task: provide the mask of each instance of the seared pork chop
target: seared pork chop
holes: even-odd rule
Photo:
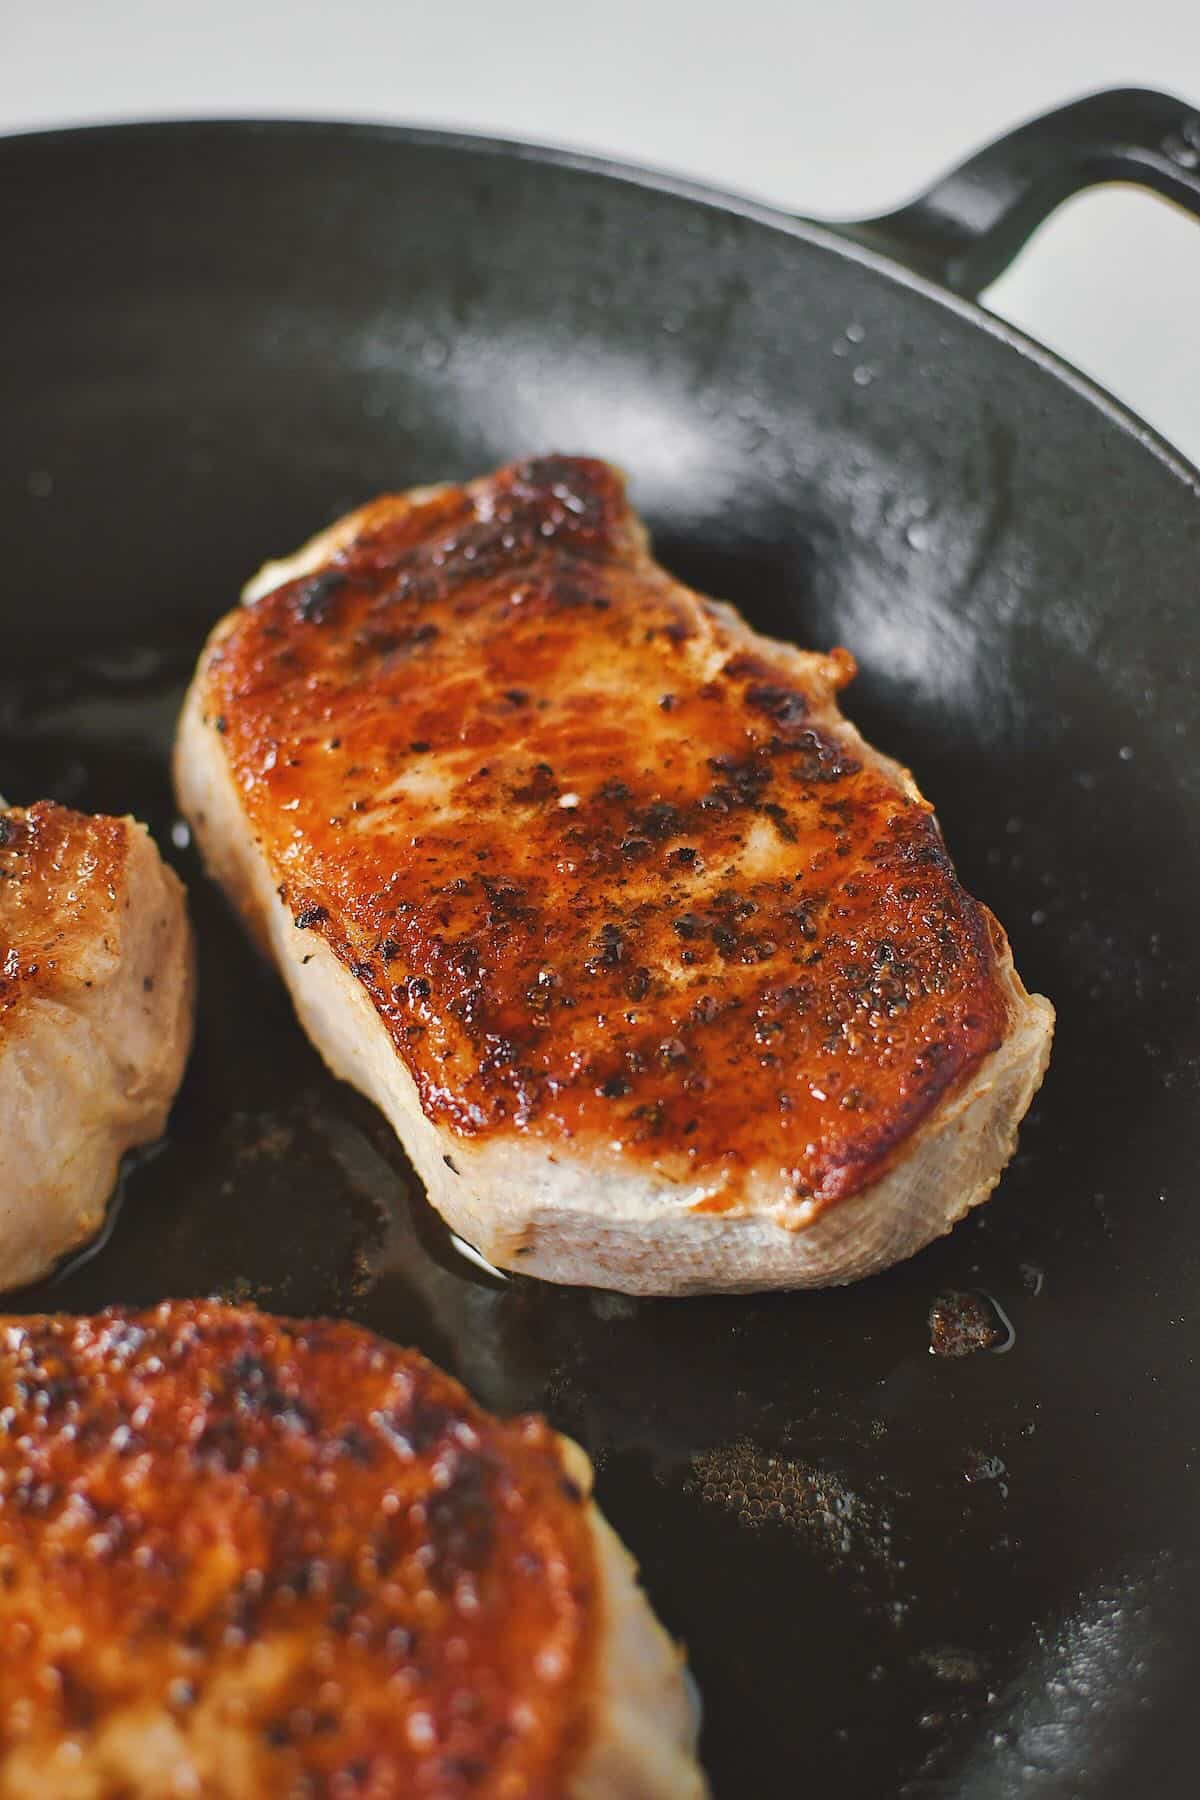
[[[291,1322],[209,1301],[166,1303],[148,1312],[0,1320],[0,1793],[8,1800],[160,1800],[189,1795],[228,1800],[309,1794],[459,1800],[521,1795],[528,1800],[701,1800],[682,1661],[637,1588],[632,1561],[590,1501],[587,1457],[536,1417],[497,1421],[425,1360],[347,1324]]]
[[[182,885],[162,862],[144,827],[129,818],[83,815],[50,802],[0,812],[0,1289],[33,1283],[100,1228],[123,1151],[160,1136],[184,1068],[193,1028],[193,952]]]
[[[851,1281],[918,1249],[991,1192],[1047,1061],[1053,1009],[1023,990],[999,924],[959,886],[932,813],[907,772],[869,747],[836,707],[855,665],[846,651],[815,655],[755,634],[732,610],[685,589],[654,562],[616,472],[596,461],[550,457],[471,483],[376,500],[259,577],[209,640],[182,718],[176,753],[177,790],[205,857],[285,974],[302,1022],[330,1065],[384,1108],[445,1218],[493,1263],[547,1278],[657,1294]]]

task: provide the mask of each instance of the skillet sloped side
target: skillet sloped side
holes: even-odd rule
[[[380,1121],[325,1077],[184,848],[174,851],[193,893],[202,960],[200,1041],[166,1147],[130,1172],[108,1245],[29,1305],[84,1307],[224,1289],[294,1312],[332,1310],[419,1345],[495,1407],[544,1406],[599,1459],[599,1500],[641,1559],[656,1608],[688,1642],[707,1707],[706,1752],[718,1794],[794,1793],[797,1771],[849,1794],[1065,1794],[1190,1793],[1185,1695],[1197,1671],[1187,1616],[1197,1590],[1195,1355],[1200,1236],[1190,1208],[1200,1135],[1196,914],[1200,851],[1200,708],[1196,705],[1200,504],[1187,478],[1125,423],[973,317],[801,230],[542,159],[351,127],[172,126],[11,140],[0,146],[7,429],[0,447],[0,527],[7,550],[0,783],[11,798],[135,810],[170,844],[166,751],[181,682],[202,636],[255,565],[376,490],[473,473],[523,451],[579,446],[624,464],[668,566],[806,645],[849,644],[864,670],[846,710],[932,794],[964,879],[1004,920],[1025,976],[1059,1007],[1056,1059],[1016,1161],[986,1213],[908,1266],[843,1294],[645,1304],[488,1281],[447,1247]],[[928,1356],[928,1309],[944,1290],[986,1289],[1014,1322],[1010,1352],[946,1362]]]

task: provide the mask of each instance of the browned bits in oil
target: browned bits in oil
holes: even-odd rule
[[[305,869],[297,926],[315,926],[346,968],[372,970],[363,979],[434,1120],[465,1135],[524,1132],[617,1154],[689,1181],[705,1171],[785,1167],[818,1208],[858,1190],[884,1167],[912,1130],[998,1043],[1007,1024],[987,914],[958,886],[932,818],[885,770],[850,753],[829,701],[853,670],[846,653],[800,657],[739,636],[652,563],[615,472],[588,459],[547,456],[414,503],[393,497],[371,505],[329,569],[282,586],[239,614],[209,669],[206,710],[227,720],[226,753],[276,882]],[[313,744],[340,744],[338,756],[313,757]],[[778,998],[804,981],[802,1001]]]
[[[973,1291],[950,1291],[936,1297],[929,1314],[930,1348],[935,1357],[957,1358],[969,1355],[979,1350],[998,1348],[1007,1341],[1010,1333],[985,1295]]]

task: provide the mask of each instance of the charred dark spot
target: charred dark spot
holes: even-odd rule
[[[319,904],[310,904],[301,908],[294,918],[294,925],[297,930],[304,930],[312,928],[326,921],[328,917],[327,909]]]
[[[694,912],[688,912],[672,921],[672,928],[679,937],[688,940],[697,938],[707,929],[708,921],[700,915]]]
[[[453,1423],[453,1415],[444,1407],[419,1390],[410,1405],[378,1410],[370,1414],[370,1422],[390,1446],[404,1459],[423,1456],[446,1438]]]
[[[59,1692],[64,1725],[71,1731],[88,1731],[95,1722],[103,1706],[103,1701],[89,1686],[71,1663],[64,1661],[58,1664]]]
[[[744,964],[755,964],[770,960],[777,953],[777,946],[773,940],[767,939],[746,940],[739,950],[739,960]]]
[[[597,1090],[601,1097],[608,1099],[617,1099],[623,1097],[631,1091],[631,1083],[623,1074],[614,1074],[605,1080]]]
[[[415,1004],[428,998],[431,992],[431,983],[427,978],[420,976],[414,976],[406,983],[406,991],[409,1001]]]
[[[442,1159],[445,1166],[453,1173],[459,1175],[460,1171],[453,1159],[448,1153],[444,1153]]]
[[[691,867],[697,862],[698,852],[694,847],[682,846],[669,853],[667,861],[670,866]]]
[[[637,1122],[640,1135],[652,1136],[661,1130],[666,1120],[666,1109],[661,1099],[640,1104],[632,1109],[631,1118]]]
[[[478,974],[481,961],[480,953],[474,944],[462,944],[455,947],[448,959],[451,970],[470,981]]]
[[[427,740],[412,740],[409,745],[410,752],[414,754],[424,754],[428,752],[431,746]]]
[[[832,783],[859,772],[861,765],[855,760],[842,752],[837,744],[813,730],[806,730],[797,744],[798,756],[791,769],[792,780],[807,784]]]
[[[635,1002],[643,999],[649,991],[651,983],[651,978],[649,969],[645,967],[639,967],[629,975],[626,981],[625,990],[627,997]]]
[[[362,658],[372,656],[383,658],[400,648],[408,641],[407,634],[402,632],[371,628],[358,632],[354,640],[355,649]]]
[[[228,728],[226,718],[222,715],[214,719],[214,727],[218,734],[225,735]]]
[[[517,1061],[519,1054],[518,1046],[510,1039],[503,1038],[494,1043],[480,1062],[481,1073],[486,1076],[511,1066]]]
[[[962,953],[958,942],[952,930],[947,926],[938,927],[936,935],[943,964],[946,969],[952,970],[958,967],[962,960]]]
[[[242,1469],[248,1457],[253,1458],[253,1447],[247,1443],[242,1426],[231,1417],[212,1419],[205,1427],[194,1445],[194,1453],[198,1462],[221,1468],[232,1473]]]
[[[708,767],[723,778],[699,804],[708,810],[727,810],[733,807],[754,807],[760,804],[763,792],[771,779],[770,761],[753,755],[738,757],[731,754],[724,754],[708,759]]]
[[[608,467],[598,462],[554,455],[527,460],[512,472],[512,485],[516,496],[538,508],[544,508],[547,502],[556,501],[567,517],[577,522],[579,528],[600,526],[616,508],[620,492]]]
[[[747,688],[744,697],[746,706],[751,710],[765,714],[778,724],[786,728],[800,725],[807,715],[808,705],[805,695],[797,690],[770,684],[758,684]]]
[[[557,796],[558,790],[552,766],[544,762],[533,765],[528,781],[511,788],[511,797],[520,804],[535,804],[542,803]]]
[[[386,963],[396,960],[401,954],[402,947],[397,940],[391,937],[384,937],[377,947],[377,953]]]
[[[623,804],[629,801],[631,797],[630,790],[624,782],[617,779],[609,779],[604,782],[597,791],[597,799],[603,802],[613,804]]]
[[[741,921],[754,915],[760,910],[757,902],[745,895],[740,895],[728,888],[714,896],[712,902],[713,910],[724,918]]]
[[[488,922],[493,924],[518,919],[527,915],[529,909],[525,902],[525,890],[515,881],[485,878],[481,882],[488,900]]]
[[[435,1583],[444,1588],[450,1586],[461,1571],[482,1568],[489,1557],[495,1528],[495,1514],[488,1490],[489,1465],[482,1457],[460,1455],[455,1460],[449,1482],[427,1502],[428,1530],[434,1557],[430,1573]]]
[[[621,962],[624,952],[623,936],[619,927],[613,923],[605,923],[600,929],[595,939],[592,953],[587,960],[585,966],[590,973],[597,973],[602,970],[614,968]]]
[[[297,594],[295,602],[295,616],[301,622],[311,624],[323,624],[332,615],[334,598],[347,584],[347,575],[337,571],[325,571],[306,582]]]
[[[612,604],[602,588],[595,580],[590,580],[582,569],[574,569],[569,575],[560,565],[554,572],[548,586],[548,599],[553,606],[564,609],[574,609],[587,607],[598,610],[605,610]]]
[[[787,910],[784,916],[795,926],[801,937],[807,941],[815,940],[819,934],[813,920],[811,907],[807,905],[800,905]]]
[[[351,1461],[360,1466],[367,1467],[371,1466],[375,1458],[374,1448],[367,1436],[357,1424],[351,1423],[342,1429],[337,1441],[339,1450]]]
[[[660,841],[677,834],[682,827],[678,807],[667,801],[656,801],[638,812],[633,818],[633,826],[638,834],[655,841]]]
[[[250,1350],[239,1355],[226,1371],[226,1380],[235,1410],[244,1417],[269,1417],[275,1425],[287,1431],[311,1433],[317,1426],[316,1416],[306,1402],[297,1395],[289,1393],[280,1386],[270,1365],[260,1356]]]

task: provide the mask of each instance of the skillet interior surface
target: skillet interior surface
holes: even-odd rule
[[[0,695],[0,787],[16,802],[42,796],[145,817],[187,881],[201,945],[200,1035],[166,1142],[128,1167],[104,1246],[9,1309],[94,1307],[221,1290],[287,1312],[344,1314],[423,1349],[499,1409],[543,1408],[596,1458],[600,1501],[639,1557],[654,1604],[687,1643],[706,1704],[704,1752],[718,1796],[833,1790],[848,1796],[1189,1793],[1197,1554],[1197,1397],[1200,769],[1197,680],[1200,499],[1139,434],[971,315],[802,228],[554,161],[375,129],[187,125],[16,138],[0,145],[5,425],[0,450],[5,606]],[[862,664],[847,710],[880,747],[910,763],[938,810],[964,880],[1006,923],[1024,979],[1060,1009],[1055,1060],[992,1204],[912,1263],[846,1292],[656,1303],[487,1278],[456,1255],[380,1118],[326,1074],[174,827],[166,754],[183,682],[205,632],[256,566],[375,491],[479,472],[521,453],[557,447],[623,463],[667,565],[771,629],[817,647],[847,643]],[[1016,1333],[1008,1353],[931,1358],[927,1314],[940,1292],[979,1289],[998,1301]]]

